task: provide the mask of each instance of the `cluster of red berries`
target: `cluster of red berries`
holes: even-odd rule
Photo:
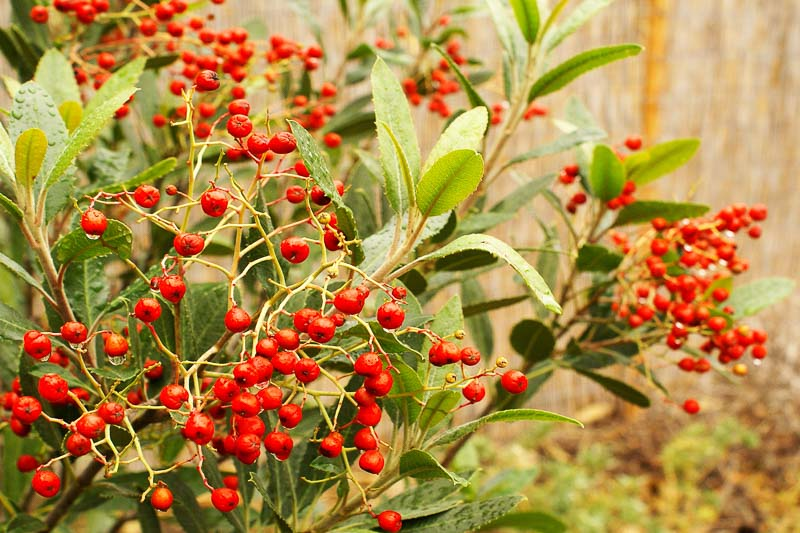
[[[436,67],[427,72],[421,72],[415,77],[410,77],[403,80],[402,86],[409,102],[415,106],[419,106],[423,101],[423,97],[429,97],[427,108],[431,112],[436,113],[443,118],[447,118],[453,113],[445,99],[448,95],[458,93],[461,89],[459,82],[451,71],[449,63],[445,59],[441,59]],[[465,57],[460,54],[460,42],[452,41],[447,44],[446,52],[456,65],[466,65],[467,61]]]
[[[700,338],[699,350],[708,356],[715,355],[721,366],[740,360],[748,351],[756,362],[766,357],[766,333],[736,322],[736,310],[728,305],[730,278],[747,270],[749,262],[737,254],[736,233],[745,230],[751,238],[759,238],[762,230],[757,223],[767,218],[767,208],[759,204],[748,207],[743,204],[734,204],[709,217],[669,222],[662,218],[652,219],[650,232],[632,244],[627,235],[620,232],[612,232],[611,236],[617,248],[628,256],[617,274],[625,279],[611,308],[632,328],[646,326],[664,331],[664,341],[669,348],[680,351],[694,335]],[[683,357],[678,363],[679,368],[688,372],[705,373],[712,367],[707,357],[696,357],[690,352],[691,357]],[[737,375],[747,375],[747,366],[736,362],[731,371]],[[688,412],[697,412],[699,407],[694,400],[684,409]]]

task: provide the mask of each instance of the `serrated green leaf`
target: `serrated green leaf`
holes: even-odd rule
[[[436,162],[447,155],[457,150],[477,151],[483,138],[483,133],[488,125],[488,113],[486,107],[477,107],[460,115],[451,122],[439,138],[429,154],[422,171],[423,177]]]
[[[453,484],[457,485],[466,486],[470,484],[467,480],[449,471],[443,466],[429,453],[421,450],[410,450],[401,456],[399,462],[399,474],[403,477],[409,477],[417,479],[426,479],[445,478],[451,480]]]
[[[555,313],[561,313],[561,308],[550,289],[536,270],[517,252],[507,244],[494,237],[481,234],[474,234],[460,237],[440,249],[418,258],[414,263],[419,263],[444,257],[465,250],[484,250],[503,260],[519,274],[524,282],[543,305]]]
[[[736,317],[744,317],[751,316],[791,295],[795,290],[796,282],[790,278],[770,277],[756,280],[734,288],[724,305],[733,307]]]
[[[498,259],[492,254],[483,250],[464,250],[439,259],[435,263],[435,269],[438,271],[458,271],[484,267],[496,263]]]
[[[483,176],[483,160],[479,153],[472,150],[456,150],[445,155],[438,159],[422,177],[417,185],[417,204],[420,210],[426,217],[440,215],[451,210],[475,191]]]
[[[625,183],[625,171],[622,163],[612,149],[608,146],[600,144],[594,148],[590,173],[589,178],[592,194],[600,199],[604,201],[608,201],[620,195]]]
[[[636,55],[643,49],[640,45],[632,44],[624,44],[598,48],[581,53],[568,60],[542,75],[534,84],[528,95],[528,102],[556,91],[565,86],[581,75],[588,71],[621,59]]]
[[[409,521],[403,523],[403,532],[408,533],[462,533],[468,531],[473,531],[497,519],[506,514],[518,505],[524,498],[520,496],[503,496],[496,498],[464,504],[442,513]]]
[[[540,15],[537,0],[510,0],[513,11],[519,27],[525,40],[530,44],[536,42],[538,36],[540,24]]]
[[[210,347],[225,333],[224,316],[227,311],[227,305],[228,289],[226,283],[195,283],[187,286],[187,291],[180,303],[181,335],[181,350],[178,355],[184,357],[192,357],[203,353]]]
[[[84,192],[84,194],[93,195],[102,190],[109,193],[114,193],[132,189],[144,183],[150,183],[172,172],[176,167],[177,161],[174,157],[170,157],[159,162],[139,173],[130,179],[109,185],[105,185],[100,188],[92,188]]]
[[[14,171],[12,168],[12,164],[14,153],[14,147],[9,136],[1,122],[0,125],[0,179],[11,185],[14,183]]]
[[[699,139],[678,139],[658,144],[629,156],[625,161],[625,170],[627,179],[634,181],[637,185],[647,184],[677,169],[687,163],[696,153],[700,145]]]
[[[450,55],[442,48],[437,44],[433,44],[432,48],[438,52],[445,60],[450,68],[450,70],[455,76],[465,93],[471,106],[474,108],[482,107],[488,109],[488,105],[475,89],[472,82],[464,75],[459,66],[455,63]],[[488,125],[479,132],[484,136]]]
[[[32,516],[25,514],[18,514],[6,524],[4,531],[7,533],[37,533],[46,529],[47,527],[44,522]]]
[[[700,216],[709,211],[709,206],[703,204],[640,200],[626,206],[620,211],[614,223],[615,226],[630,224],[650,223],[653,219],[659,217],[663,218],[669,222],[674,222],[686,218],[692,218]]]
[[[314,181],[332,201],[336,207],[343,205],[342,200],[335,186],[328,167],[320,150],[316,142],[306,129],[295,121],[288,121],[293,134],[297,141],[298,150],[308,170],[311,177]]]
[[[47,149],[47,138],[42,130],[36,128],[32,128],[23,132],[16,141],[15,152],[16,178],[18,183],[25,188],[30,188],[34,178],[38,176],[43,164]]]
[[[110,119],[114,116],[116,112],[136,91],[136,84],[143,71],[145,58],[141,57],[127,64],[109,78],[98,91],[86,107],[83,119],[65,144],[46,179],[46,187],[51,186],[63,175],[72,164],[77,156],[96,139]]]
[[[510,409],[502,411],[496,412],[472,421],[447,430],[438,435],[434,436],[428,444],[428,446],[441,446],[450,444],[459,440],[463,437],[474,432],[491,423],[506,422],[528,421],[549,422],[560,422],[572,424],[583,427],[581,422],[572,418],[547,411],[532,409]]]
[[[529,151],[514,157],[505,166],[510,166],[516,164],[532,159],[563,152],[584,143],[593,141],[600,140],[606,137],[606,132],[598,128],[587,128],[583,129],[577,129],[562,136],[550,143],[539,146]]]
[[[20,265],[12,259],[1,252],[0,253],[0,264],[31,286],[44,293],[45,291],[42,285],[34,278]]]
[[[573,368],[574,371],[592,380],[616,396],[628,402],[643,408],[649,407],[651,403],[648,397],[638,390],[623,382],[603,375],[579,368]]]
[[[398,80],[383,60],[379,58],[374,64],[371,75],[372,90],[381,163],[386,183],[386,192],[391,206],[396,213],[404,213],[408,205],[408,199],[405,195],[399,157],[390,134],[380,123],[385,123],[394,135],[404,154],[414,182],[419,174],[421,158],[420,151],[407,99]]]
[[[415,179],[411,172],[407,159],[402,146],[394,133],[385,122],[378,122],[379,127],[387,134],[395,151],[395,156],[398,162],[402,187],[403,197],[410,208],[416,207]]]
[[[107,229],[101,237],[95,240],[89,239],[83,229],[78,228],[65,235],[58,240],[52,250],[54,259],[60,264],[75,261],[83,261],[91,258],[114,254],[123,259],[130,259],[132,242],[132,233],[129,227],[120,221],[109,219]]]
[[[417,401],[421,399],[421,393],[423,386],[417,372],[401,359],[391,361],[393,365],[397,369],[397,373],[393,383],[393,387],[389,395],[389,399],[398,403],[399,407],[398,414],[402,416],[398,423],[409,424],[413,424],[417,419],[422,409]],[[398,395],[404,395],[397,398],[392,397]]]
[[[528,532],[545,533],[563,533],[567,531],[567,526],[559,519],[547,513],[530,511],[510,513],[485,526],[491,530],[505,528]]]
[[[4,303],[0,302],[0,339],[16,343],[21,341],[26,331],[33,329],[38,329],[37,325],[27,318],[22,316],[19,312]]]
[[[576,262],[576,266],[579,271],[590,272],[610,272],[619,266],[623,259],[622,255],[611,251],[606,247],[598,245],[586,244],[580,248]]]
[[[463,308],[463,313],[466,318],[478,314],[514,305],[530,298],[528,294],[525,294],[512,297],[485,301],[478,303],[466,305]]]
[[[45,89],[59,106],[68,101],[80,102],[81,96],[70,61],[58,50],[51,49],[46,51],[39,61],[34,77],[35,81]]]
[[[598,12],[611,3],[614,0],[585,0],[581,4],[570,13],[562,23],[552,28],[552,31],[545,33],[543,40],[543,50],[550,51],[560,44],[564,39],[573,33],[594,16]]]
[[[431,395],[426,402],[419,416],[418,425],[423,436],[430,430],[443,421],[459,403],[462,397],[460,392],[453,390],[441,390]]]
[[[76,316],[78,320],[86,324],[92,324],[98,316],[100,312],[107,302],[109,294],[109,286],[104,272],[105,262],[102,258],[75,262],[67,270],[64,276],[64,287]]]
[[[512,329],[510,336],[510,343],[514,350],[529,362],[534,363],[548,359],[550,357],[555,346],[555,338],[551,330],[543,322],[536,320],[526,319],[517,323]]]

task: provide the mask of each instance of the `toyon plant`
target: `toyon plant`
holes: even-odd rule
[[[735,285],[733,279],[749,269],[740,238],[759,239],[768,208],[758,203],[729,205],[713,213],[706,205],[638,199],[639,188],[680,168],[698,150],[698,140],[682,139],[647,146],[635,135],[613,144],[580,101],[572,98],[552,123],[545,99],[588,71],[640,53],[638,44],[595,48],[559,63],[550,54],[608,1],[586,0],[569,11],[564,2],[486,0],[503,52],[502,93],[489,105],[475,87],[494,77],[479,59],[462,55],[463,20],[487,14],[470,6],[441,12],[419,6],[398,13],[389,3],[340,1],[347,35],[322,35],[314,14],[295,2],[318,42],[309,44],[263,30],[263,21],[232,28],[219,27],[207,2],[94,0],[12,1],[12,25],[0,31],[0,49],[19,76],[3,80],[12,102],[0,129],[0,204],[3,208],[0,325],[0,424],[3,465],[0,500],[6,531],[115,530],[136,519],[144,531],[159,531],[163,522],[175,522],[186,531],[469,531],[498,524],[529,529],[565,526],[549,514],[514,511],[522,498],[506,488],[514,484],[457,468],[456,453],[488,423],[526,421],[580,422],[530,407],[532,397],[556,371],[574,371],[634,405],[650,406],[642,387],[691,414],[701,411],[700,400],[672,397],[657,376],[672,366],[686,372],[743,376],[767,356],[767,332],[749,327],[745,319],[792,292],[792,282],[774,277]],[[511,306],[526,316],[508,332],[513,353],[497,353],[489,312]],[[505,146],[533,121],[548,122],[555,140],[510,155]],[[570,154],[547,175],[530,178],[523,163],[559,153]],[[512,245],[486,233],[514,219],[529,223]],[[485,273],[512,279],[511,294],[487,294],[480,280]],[[423,156],[414,115],[442,132]],[[374,42],[363,42],[364,27],[386,28]],[[630,367],[629,383],[607,374],[614,367]],[[248,1],[226,2],[245,11]]]

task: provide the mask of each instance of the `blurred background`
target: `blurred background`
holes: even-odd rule
[[[592,384],[569,375],[555,376],[534,399],[534,406],[577,417],[588,425],[584,430],[517,425],[475,438],[457,459],[460,466],[484,466],[487,476],[506,467],[519,467],[516,477],[499,479],[511,487],[526,486],[529,508],[559,515],[572,531],[788,531],[800,531],[800,351],[797,344],[800,303],[796,295],[757,317],[751,324],[769,331],[769,357],[742,382],[731,384],[714,375],[666,377],[675,401],[696,397],[704,409],[692,419],[666,400],[645,411],[620,404]],[[560,48],[564,58],[594,46],[634,41],[646,46],[642,55],[612,65],[578,80],[562,95],[543,101],[558,117],[568,96],[579,96],[618,145],[630,134],[642,135],[645,146],[671,138],[698,137],[703,141],[698,155],[674,177],[657,182],[638,196],[699,201],[718,209],[733,202],[766,203],[771,210],[761,239],[745,242],[742,255],[750,260],[750,276],[786,276],[796,278],[800,259],[800,150],[800,1],[794,0],[617,0]],[[330,40],[325,53],[340,56],[344,50],[334,45],[345,29],[333,0],[285,2],[242,0],[219,7],[219,26],[239,25],[251,18],[261,19],[269,31],[310,42],[309,19],[290,8],[306,3]],[[483,58],[491,68],[499,59],[499,49],[487,49],[486,43],[496,43],[488,16],[478,16],[464,23],[472,33],[463,43],[466,54]],[[511,351],[504,333],[522,316],[533,314],[528,303],[493,315],[498,355]],[[559,135],[549,121],[538,121],[520,134],[509,150],[517,153]],[[511,242],[531,243],[538,229],[532,218],[501,226],[497,234]],[[487,293],[509,294],[513,281],[504,269],[485,279]],[[443,124],[420,111],[420,124],[425,124],[423,146],[430,146]],[[545,159],[523,169],[532,175],[553,172],[568,159]],[[502,101],[500,79],[482,85],[481,93],[490,104]],[[430,2],[440,12],[467,2]],[[497,199],[510,191],[511,181],[490,192]],[[366,41],[385,34],[387,28],[369,28]],[[7,9],[0,10],[0,25],[6,24]],[[8,65],[0,65],[1,74],[11,74]]]

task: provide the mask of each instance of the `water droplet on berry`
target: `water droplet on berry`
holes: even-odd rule
[[[51,355],[49,352],[48,354],[44,356],[39,359],[40,362],[46,362],[50,360]]]
[[[90,240],[95,240],[99,239],[100,236],[98,235],[86,234],[86,237]]]
[[[80,344],[78,343],[69,343],[69,346],[74,350],[76,350],[80,348]]]
[[[760,366],[762,364],[762,360],[758,359],[754,359],[752,362],[753,365],[756,366]]]
[[[123,354],[122,356],[109,356],[108,359],[109,363],[114,366],[118,366],[124,363],[126,358]]]

